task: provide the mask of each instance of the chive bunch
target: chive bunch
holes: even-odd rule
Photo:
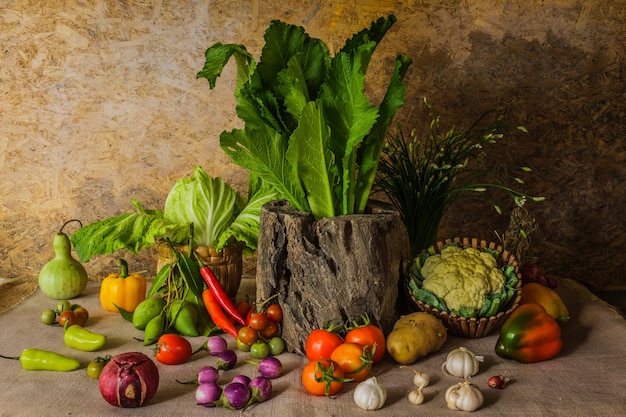
[[[481,127],[495,112],[489,112],[483,115],[466,130],[458,131],[454,126],[446,131],[442,130],[440,117],[426,104],[431,111],[429,128],[424,138],[418,137],[414,129],[411,133],[411,138],[406,138],[400,129],[388,135],[379,164],[376,181],[376,187],[387,195],[391,202],[399,211],[407,230],[412,257],[436,242],[440,222],[450,205],[459,199],[478,196],[490,200],[497,212],[501,212],[500,206],[492,196],[485,193],[488,189],[504,191],[510,195],[517,206],[522,206],[527,200],[542,201],[544,197],[533,197],[506,185],[494,176],[495,169],[484,166],[484,147],[503,138],[503,115],[496,115],[486,127]],[[530,172],[530,167],[520,167],[521,172]],[[522,178],[514,177],[516,183],[523,184]],[[524,127],[518,126],[518,130],[526,132]]]

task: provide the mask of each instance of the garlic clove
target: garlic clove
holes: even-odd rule
[[[416,390],[410,391],[408,395],[408,400],[413,404],[418,405],[423,403],[424,401],[424,397],[421,387]]]

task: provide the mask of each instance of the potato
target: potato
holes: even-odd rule
[[[438,318],[428,313],[422,312],[415,312],[400,318],[394,325],[386,340],[386,347],[389,354],[397,363],[405,365],[411,364],[433,352],[438,351],[447,340],[447,330]]]

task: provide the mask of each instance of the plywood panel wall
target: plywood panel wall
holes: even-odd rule
[[[345,39],[383,15],[394,13],[399,19],[378,50],[368,91],[374,101],[381,93],[378,83],[398,51],[409,55],[414,61],[407,77],[408,99],[398,118],[407,129],[424,127],[427,114],[421,102],[426,96],[448,124],[466,124],[488,109],[503,108],[512,122],[526,126],[530,134],[512,138],[492,151],[498,161],[535,168],[527,180],[527,192],[546,196],[546,203],[528,206],[542,229],[536,240],[536,253],[555,273],[602,285],[619,283],[625,266],[623,225],[626,220],[624,181],[626,97],[624,63],[626,56],[626,2],[592,0],[498,1],[494,0],[350,1],[201,0],[45,1],[0,1],[0,277],[33,280],[41,267],[52,255],[51,238],[65,220],[77,217],[85,224],[132,210],[131,199],[138,199],[146,208],[161,208],[173,181],[190,173],[194,165],[202,165],[211,175],[223,177],[238,190],[245,190],[246,174],[228,160],[217,144],[220,131],[240,126],[234,112],[234,70],[226,70],[214,91],[195,75],[203,66],[205,49],[215,42],[242,43],[257,57],[270,19],[278,19],[304,26],[311,35],[322,38],[335,51]],[[463,202],[452,207],[441,228],[442,239],[453,234],[492,237],[508,223],[508,216],[498,216],[483,203]],[[101,278],[114,269],[114,256],[94,258],[87,266],[93,280]],[[133,269],[155,270],[155,255],[147,250],[138,256],[126,256]]]

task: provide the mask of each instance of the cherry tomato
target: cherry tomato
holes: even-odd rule
[[[248,323],[249,326],[254,329],[260,331],[264,330],[267,327],[269,320],[266,314],[262,313],[255,313],[253,314],[252,314]]]
[[[279,334],[279,328],[277,323],[273,321],[269,320],[267,325],[266,328],[261,331],[261,333],[265,338],[269,339]]]
[[[249,344],[244,343],[239,340],[239,338],[237,338],[236,341],[236,346],[239,351],[244,352],[249,352],[251,348],[251,345]]]
[[[55,323],[56,319],[56,311],[52,309],[45,309],[41,312],[40,317],[40,319],[43,324],[47,325],[51,325]]]
[[[239,302],[236,306],[237,311],[240,313],[242,317],[246,317],[248,313],[251,309],[252,307],[248,300],[247,296],[246,299]]]
[[[366,324],[349,329],[345,336],[345,341],[348,342],[360,344],[364,346],[368,345],[375,346],[373,357],[373,363],[378,363],[384,356],[386,349],[385,337],[381,329],[375,325],[370,323],[369,320]]]
[[[271,304],[271,305],[267,307],[266,314],[267,315],[269,320],[277,323],[282,322],[283,318],[283,311],[280,305],[278,304]]]
[[[188,361],[192,354],[192,347],[189,341],[185,338],[179,335],[173,334],[164,334],[157,341],[155,357],[161,363],[171,365],[180,364]]]
[[[344,372],[344,376],[358,382],[364,380],[370,375],[372,367],[372,346],[370,345],[365,346],[355,343],[345,342],[336,348],[332,353],[330,358],[338,364]]]
[[[329,396],[337,394],[341,389],[346,380],[343,371],[339,365],[330,359],[320,359],[308,363],[303,369],[301,377],[302,382],[306,391],[313,395],[320,396],[324,395]]]
[[[262,342],[256,341],[258,342],[253,343],[250,348],[250,355],[255,359],[262,359],[270,355],[270,348],[267,342]]]
[[[79,324],[76,315],[73,311],[69,310],[65,310],[59,315],[58,320],[59,324],[61,327],[68,328],[76,324]]]
[[[56,312],[59,314],[63,313],[64,311],[71,310],[71,303],[67,300],[59,300],[56,305]]]
[[[312,331],[307,338],[305,345],[305,352],[309,361],[315,361],[320,359],[329,358],[336,347],[344,343],[343,338],[333,331],[332,326],[328,329],[317,329]]]
[[[103,358],[99,357],[93,361],[88,364],[87,369],[87,373],[90,378],[94,379],[98,379],[105,365],[111,360],[111,356],[107,356]]]
[[[279,355],[279,354],[283,353],[286,347],[284,340],[279,336],[276,336],[271,338],[268,342],[268,343],[270,350],[270,355],[275,356]]]
[[[257,330],[254,329],[249,326],[244,326],[239,329],[238,334],[238,338],[242,343],[250,345],[256,342],[258,338],[258,334]]]
[[[79,307],[74,310],[73,311],[75,315],[77,320],[77,324],[81,325],[79,326],[84,326],[87,321],[89,317],[89,315],[88,310],[83,307]]]

